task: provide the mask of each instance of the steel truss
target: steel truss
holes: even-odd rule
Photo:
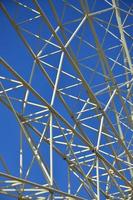
[[[132,20],[133,12],[131,3],[119,0],[106,0],[100,1],[82,0],[77,1],[65,0],[59,1],[51,0],[43,1],[39,0],[25,1],[12,0],[9,7],[4,1],[0,3],[0,9],[4,18],[8,19],[18,39],[23,45],[24,50],[32,62],[32,67],[30,64],[30,71],[27,73],[26,66],[21,67],[9,63],[7,57],[1,58],[0,63],[2,71],[0,75],[0,103],[11,112],[12,112],[20,129],[18,145],[19,147],[19,174],[14,175],[7,163],[7,159],[0,154],[0,164],[3,168],[0,172],[0,193],[14,199],[35,199],[39,200],[50,199],[93,199],[97,200],[104,199],[108,199],[112,200],[121,199],[129,200],[133,199],[133,94],[133,87],[132,42]],[[39,178],[38,171],[31,172],[36,162],[41,175],[41,179]],[[13,15],[10,8],[17,11]],[[34,182],[34,176],[38,176],[38,180]],[[23,76],[23,72],[28,74]],[[35,78],[39,75],[39,79]]]

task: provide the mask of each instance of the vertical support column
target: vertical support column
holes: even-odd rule
[[[53,127],[52,129],[53,121],[53,116],[51,112],[50,115],[50,184],[52,187],[53,183]]]
[[[68,167],[68,194],[71,194],[71,183],[70,178],[71,170],[69,166]]]
[[[20,131],[20,178],[22,178],[23,170],[23,134],[21,129]]]
[[[20,178],[22,178],[23,172],[23,134],[21,129],[20,131]],[[24,114],[26,107],[29,94],[29,90],[27,89],[25,93],[25,95],[23,101],[22,110],[22,114]],[[35,69],[36,63],[36,61],[34,61],[33,64],[30,76],[29,82],[27,82],[31,85],[32,80]]]
[[[96,168],[97,182],[97,200],[100,200],[100,184],[99,180],[100,182],[99,177],[99,159],[97,156],[96,161]],[[104,116],[102,116],[101,120],[98,134],[98,138],[96,150],[99,150],[99,148],[101,140],[102,130],[104,118]]]
[[[54,114],[50,113],[50,175],[51,179],[50,183],[51,187],[53,184],[53,115]],[[62,52],[61,55],[59,65],[57,74],[55,83],[52,97],[51,102],[51,106],[53,106],[55,98],[56,92],[57,92],[57,88],[58,84],[61,71],[62,67],[63,60],[64,56],[64,52]]]
[[[51,112],[50,117],[50,171],[51,181],[51,185],[53,185],[53,125],[52,127],[53,121],[53,115]],[[51,102],[51,106],[53,106],[55,98],[55,97],[57,90],[59,79],[62,67],[63,60],[64,56],[64,52],[62,52],[61,55],[59,65],[57,74],[54,88],[52,97]],[[67,48],[70,43],[75,36],[76,34],[79,30],[85,21],[86,20],[86,16],[84,16],[84,17],[76,29],[71,36],[67,42],[64,47]]]
[[[96,161],[96,168],[97,182],[97,200],[100,200],[100,185],[99,180],[100,182],[99,177],[99,158],[97,156]]]
[[[100,200],[100,184],[99,180],[100,182],[99,177],[99,159],[97,156],[96,161],[96,167],[97,181],[97,199]],[[98,151],[100,146],[101,139],[102,133],[103,124],[104,120],[104,116],[101,117],[100,125],[98,133],[98,138],[97,142],[96,151]],[[115,89],[109,99],[104,109],[105,113],[106,111],[107,110],[109,106],[117,91],[116,89]]]

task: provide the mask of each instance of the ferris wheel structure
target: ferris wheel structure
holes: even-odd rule
[[[0,142],[0,195],[3,199],[36,200],[133,200],[133,66],[132,62],[133,54],[133,5],[131,1],[117,0],[64,0],[60,1],[52,0],[32,0],[28,1],[24,0],[0,1],[1,40],[0,53],[1,51],[0,68]]]

